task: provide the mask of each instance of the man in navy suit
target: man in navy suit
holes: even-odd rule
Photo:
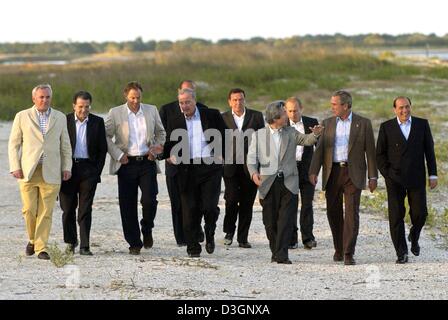
[[[408,238],[411,243],[411,252],[417,257],[420,253],[420,247],[418,243],[420,233],[425,223],[427,215],[427,207],[425,182],[426,178],[425,159],[429,177],[428,182],[429,188],[434,189],[437,185],[437,172],[436,159],[434,151],[434,144],[429,124],[426,119],[411,117],[411,99],[400,95],[393,101],[393,110],[396,117],[381,124],[376,149],[378,168],[385,179],[388,197],[388,209],[391,235],[398,259],[396,263],[403,264],[408,262],[408,249],[406,241],[404,219],[406,211],[404,201],[407,195],[410,209],[409,211],[412,224]]]

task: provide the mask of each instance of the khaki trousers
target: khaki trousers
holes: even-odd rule
[[[34,245],[34,249],[37,254],[47,250],[47,245],[52,223],[52,214],[56,199],[60,189],[60,184],[49,184],[44,181],[42,174],[42,166],[38,165],[30,181],[26,182],[20,182],[20,191],[23,204],[22,212],[24,217],[30,243]]]

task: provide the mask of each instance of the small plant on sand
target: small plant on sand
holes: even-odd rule
[[[59,246],[55,243],[48,247],[48,252],[50,256],[51,261],[56,267],[60,268],[68,264],[74,263],[73,262],[73,254],[70,252],[63,251],[58,247]]]

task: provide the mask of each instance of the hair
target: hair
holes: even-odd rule
[[[44,90],[46,89],[50,91],[50,96],[52,96],[52,89],[50,85],[51,84],[40,84],[38,85],[32,89],[32,97],[34,97],[37,91],[40,90]]]
[[[333,97],[340,97],[340,103],[343,104],[347,104],[350,109],[352,106],[352,97],[350,93],[346,91],[342,90],[337,90],[339,91],[334,92],[332,96]]]
[[[187,80],[182,80],[179,85],[178,89],[182,89],[182,85],[185,83],[189,83],[193,88],[193,90],[196,90],[196,84],[193,80],[185,79]]]
[[[266,122],[269,124],[273,124],[276,119],[280,119],[282,114],[284,111],[285,102],[283,100],[280,100],[272,102],[271,103],[267,105],[265,113]]]
[[[179,96],[183,94],[190,94],[195,101],[196,99],[196,92],[194,90],[187,88],[183,88],[185,89],[178,89],[178,96]]]
[[[295,103],[300,107],[302,107],[302,103],[300,99],[298,97],[292,96],[285,100],[285,106],[288,103]]]
[[[79,91],[75,93],[73,97],[73,104],[76,104],[77,99],[80,98],[84,100],[89,100],[90,102],[91,103],[93,99],[90,93],[86,91]]]
[[[228,94],[228,100],[230,100],[232,94],[241,93],[242,93],[245,99],[246,96],[245,91],[242,89],[238,88],[234,88],[230,90]]]
[[[124,91],[123,90],[125,96],[127,96],[130,90],[136,90],[136,91],[140,90],[140,92],[143,92],[143,88],[142,88],[141,84],[136,81],[131,81],[125,86]]]
[[[393,107],[396,108],[396,101],[400,99],[407,99],[409,102],[410,107],[412,104],[412,103],[410,98],[405,96],[399,96],[397,97],[393,100]]]

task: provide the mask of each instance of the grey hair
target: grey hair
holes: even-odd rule
[[[302,103],[300,99],[298,97],[292,96],[293,97],[289,97],[285,102],[285,106],[288,103],[295,103],[300,107],[302,107]]]
[[[38,90],[43,90],[48,89],[50,92],[50,96],[52,96],[52,89],[50,85],[48,84],[40,84],[38,85],[32,89],[32,96],[33,98]]]
[[[339,91],[334,92],[332,96],[332,97],[336,97],[336,96],[340,97],[340,103],[343,104],[347,104],[350,109],[352,106],[352,97],[350,93],[346,91],[342,90],[337,90]]]
[[[195,101],[196,99],[196,92],[193,90],[189,88],[184,88],[182,89],[178,89],[178,96],[182,95],[183,94],[190,94]]]
[[[267,105],[265,113],[266,123],[270,124],[274,123],[275,120],[281,118],[282,114],[284,111],[285,102],[283,100],[279,100],[270,103]]]

